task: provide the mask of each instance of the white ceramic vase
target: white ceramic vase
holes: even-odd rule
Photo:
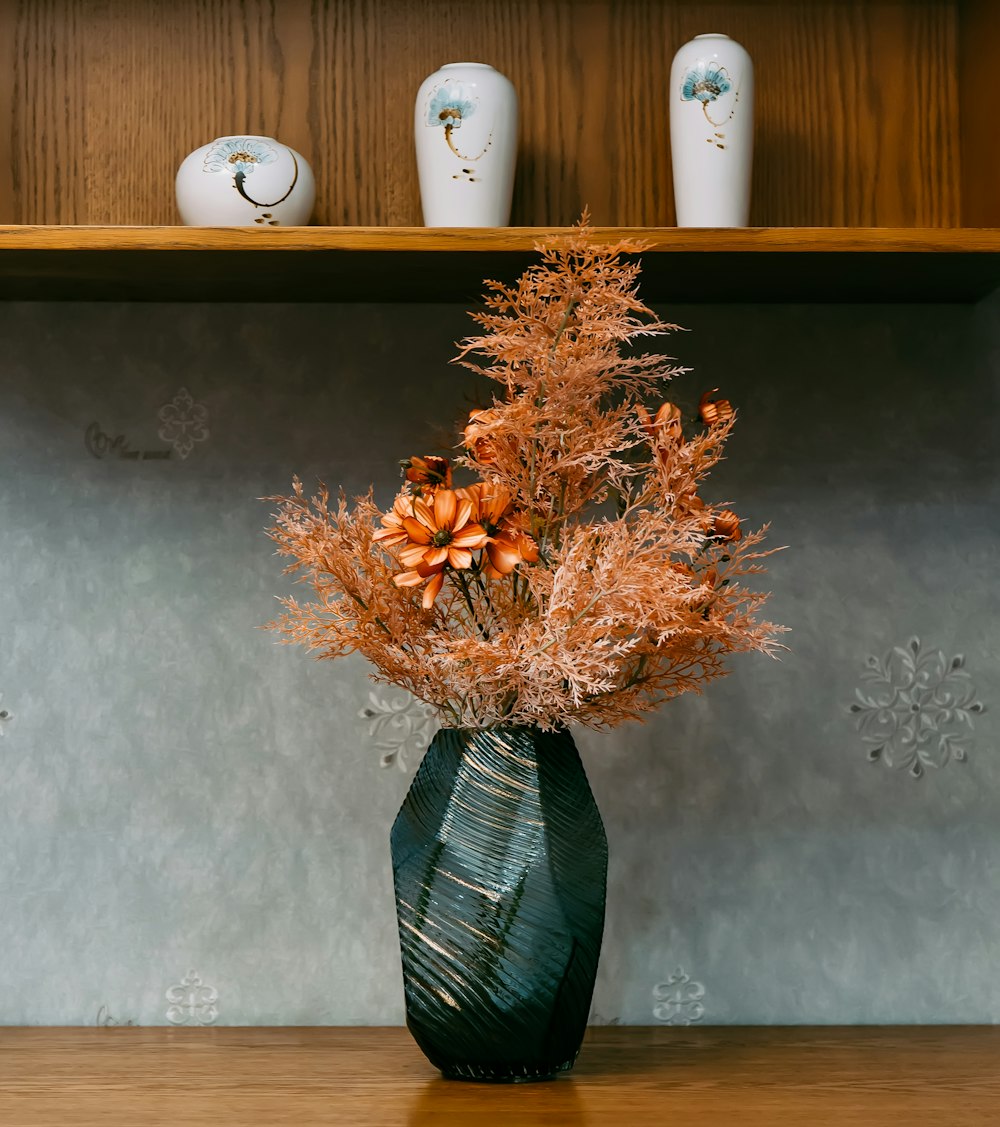
[[[749,220],[753,143],[754,78],[751,57],[739,43],[722,34],[699,35],[679,49],[673,60],[670,78],[670,136],[677,225],[683,227],[747,227]]]
[[[270,137],[239,135],[219,138],[193,152],[182,162],[176,177],[176,198],[182,221],[186,225],[223,226],[294,226],[308,224],[315,200],[315,183],[311,169],[301,154]]]
[[[516,92],[511,82],[492,67],[482,63],[453,63],[444,65],[421,83],[415,103],[415,142],[424,224],[430,227],[481,227],[506,226],[509,222],[516,160],[518,104]]]

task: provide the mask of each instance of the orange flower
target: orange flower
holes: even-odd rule
[[[713,534],[727,541],[738,541],[743,537],[738,516],[731,510],[725,509],[715,514],[713,525]]]
[[[433,567],[421,564],[416,568],[400,573],[393,578],[397,586],[416,586],[425,580],[429,580],[423,594],[422,605],[425,609],[430,609],[443,586],[444,578],[444,564]]]
[[[702,530],[707,533],[711,531],[713,524],[713,518],[706,510],[705,502],[695,492],[679,495],[677,499],[678,508],[686,515],[699,515]]]
[[[663,437],[680,440],[682,436],[681,422],[682,418],[680,410],[676,405],[669,402],[664,402],[657,411],[655,417],[651,418],[647,409],[641,404],[636,408],[640,423],[649,436],[651,443],[657,445]]]
[[[498,411],[491,409],[482,409],[470,411],[469,422],[463,431],[463,443],[477,461],[486,465],[492,464],[496,458],[496,446],[495,441],[491,435],[484,433],[489,425],[498,421],[500,417]]]
[[[524,527],[525,516],[514,512],[509,491],[503,486],[484,483],[478,483],[459,491],[473,504],[477,519],[489,536],[486,546],[483,572],[490,578],[498,578],[511,574],[521,562],[534,563],[540,558],[537,543]]]
[[[473,559],[472,552],[485,547],[488,537],[482,526],[472,520],[474,507],[469,499],[448,488],[438,488],[432,498],[416,497],[413,502],[413,513],[401,520],[409,541],[399,550],[399,559],[408,570],[394,576],[394,582],[399,586],[415,586],[426,579],[431,580],[423,596],[423,607],[430,608],[443,584],[445,565],[458,571],[471,567]]]
[[[403,520],[413,515],[413,509],[414,497],[405,492],[401,492],[396,498],[392,509],[380,518],[384,528],[374,533],[372,538],[374,542],[378,542],[387,547],[403,543],[409,538],[403,526]]]
[[[734,410],[730,402],[725,399],[711,401],[708,397],[718,391],[717,388],[702,395],[699,404],[699,413],[702,421],[710,426],[731,419],[734,415]]]
[[[441,487],[450,489],[452,485],[452,472],[449,460],[441,456],[428,455],[422,458],[414,456],[400,463],[407,481],[417,486],[416,493],[432,492]]]

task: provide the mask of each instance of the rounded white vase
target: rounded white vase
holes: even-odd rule
[[[752,60],[746,50],[734,40],[722,34],[699,35],[678,50],[672,62],[670,81],[670,138],[677,225],[683,227],[743,227],[749,222],[753,143],[754,76]]]
[[[218,138],[189,154],[181,164],[176,177],[176,198],[182,221],[186,225],[223,226],[294,226],[308,224],[315,200],[315,181],[311,170],[303,155],[271,138],[244,134]]]
[[[494,68],[482,63],[447,63],[423,81],[416,98],[414,120],[416,154],[424,224],[429,227],[477,227],[506,226],[509,222],[516,160],[518,109],[517,94],[511,82]]]

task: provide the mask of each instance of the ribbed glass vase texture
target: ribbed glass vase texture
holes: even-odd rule
[[[607,844],[604,828],[575,744],[567,731],[543,732],[535,728],[441,729],[431,743],[392,829],[391,845],[408,1025],[421,1050],[445,1076],[469,1080],[518,1081],[547,1079],[572,1067],[582,1041],[590,1008],[603,931],[607,866]]]

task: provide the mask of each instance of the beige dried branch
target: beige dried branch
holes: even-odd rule
[[[270,534],[293,573],[313,590],[312,602],[282,599],[283,613],[269,625],[285,642],[301,644],[322,658],[358,651],[374,664],[376,679],[398,684],[435,707],[454,726],[535,725],[550,729],[574,722],[604,728],[641,715],[680,692],[697,691],[725,671],[725,657],[741,650],[775,653],[778,628],[758,617],[766,596],[745,586],[745,578],[762,571],[761,531],[747,534],[726,504],[707,504],[698,491],[721,455],[735,418],[727,402],[687,422],[663,398],[664,385],[687,370],[661,354],[632,353],[637,341],[678,329],[656,317],[638,297],[640,243],[595,246],[584,224],[571,236],[540,247],[540,259],[512,287],[489,282],[486,310],[473,316],[481,331],[460,343],[456,362],[494,381],[498,389],[487,409],[478,413],[456,463],[481,481],[479,492],[453,492],[450,467],[444,459],[412,459],[396,508],[383,515],[369,494],[349,505],[342,494],[333,505],[325,487],[308,499],[297,479],[291,496],[281,498]]]

